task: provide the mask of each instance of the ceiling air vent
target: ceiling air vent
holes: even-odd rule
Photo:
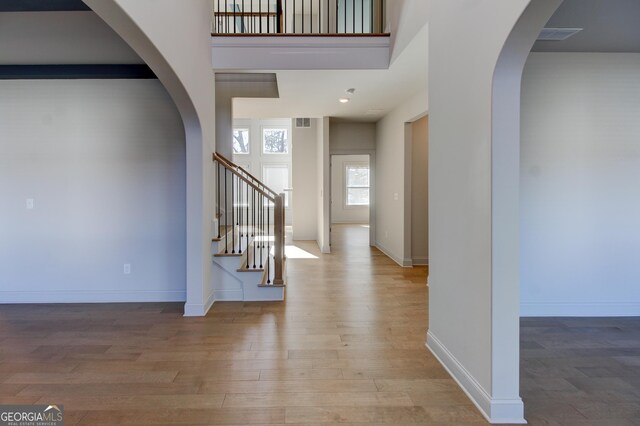
[[[310,122],[310,118],[296,118],[295,121],[295,127],[298,128],[309,128],[311,127]]]
[[[537,39],[539,41],[563,41],[581,31],[582,31],[582,28],[544,28],[539,35]]]

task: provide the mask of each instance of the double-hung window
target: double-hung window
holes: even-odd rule
[[[368,206],[370,202],[370,169],[368,164],[345,164],[345,182],[346,186],[345,191],[345,205],[348,207],[363,206]]]

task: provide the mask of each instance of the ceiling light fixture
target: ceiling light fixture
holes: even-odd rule
[[[345,97],[339,99],[339,102],[345,104],[351,101],[350,100],[350,99]]]
[[[354,88],[350,88],[346,90],[346,94],[349,95],[353,95],[355,93],[356,89]]]

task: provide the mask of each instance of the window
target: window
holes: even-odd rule
[[[288,207],[289,199],[289,193],[284,190],[289,188],[289,169],[288,165],[278,164],[280,165],[263,165],[263,181],[267,186],[278,194],[285,193],[285,207]]]
[[[288,132],[286,128],[264,128],[263,131],[262,143],[263,145],[263,153],[268,154],[288,154]]]
[[[345,167],[345,181],[346,185],[345,198],[346,198],[345,202],[346,206],[369,206],[369,197],[370,185],[369,181],[370,177],[370,173],[369,166],[365,164],[347,164]]]
[[[244,128],[240,129],[233,129],[233,154],[250,154],[249,129]]]

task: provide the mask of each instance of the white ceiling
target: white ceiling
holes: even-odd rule
[[[277,73],[280,99],[234,99],[234,117],[239,118],[312,117],[329,116],[364,121],[376,121],[400,104],[404,100],[427,89],[427,28],[425,25],[391,65],[388,70],[350,70],[262,71]],[[350,88],[355,88],[356,92],[351,98],[351,102],[344,104],[339,103],[338,98],[346,96],[345,91]]]
[[[584,28],[580,32],[564,41],[537,41],[531,51],[539,52],[640,52],[640,0],[565,0],[550,19],[545,27],[558,28]]]

